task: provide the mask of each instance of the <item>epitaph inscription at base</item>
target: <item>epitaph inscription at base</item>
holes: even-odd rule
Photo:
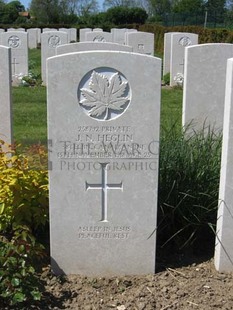
[[[52,268],[57,273],[95,275],[113,275],[154,273],[155,267],[155,254],[158,172],[161,61],[153,57],[122,52],[95,51],[70,54],[54,57],[48,60],[48,113],[50,152],[50,207]],[[134,63],[139,63],[139,68],[135,68]],[[137,72],[147,72],[141,75]]]

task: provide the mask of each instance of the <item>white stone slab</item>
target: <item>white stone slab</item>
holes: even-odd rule
[[[197,34],[189,33],[175,33],[171,35],[171,50],[170,71],[170,86],[174,86],[178,84],[177,83],[176,81],[178,76],[180,75],[184,76],[184,55],[185,47],[186,47],[199,44],[198,43],[198,36]]]
[[[117,28],[112,28],[111,31],[114,44],[115,43],[122,44],[126,44],[126,40],[125,36],[126,32],[137,32],[137,30],[135,29],[119,28],[121,29]]]
[[[227,59],[233,56],[233,44],[211,43],[213,44],[204,44],[188,47],[186,48],[185,55],[185,69],[183,95],[183,107],[182,120],[183,126],[187,126],[191,124],[189,130],[202,130],[204,126],[206,127],[210,126],[216,130],[222,130],[223,125],[224,101],[225,91],[226,71]]]
[[[42,33],[46,32],[50,32],[53,31],[54,32],[55,31],[59,31],[55,28],[43,28],[42,31]]]
[[[85,41],[96,42],[112,42],[112,34],[108,32],[101,31],[97,32],[99,31],[87,32],[85,34]]]
[[[64,32],[66,32],[68,36],[68,42],[72,41],[71,40],[71,38],[70,29],[66,28],[59,28],[59,31]]]
[[[100,42],[80,42],[76,43],[68,44],[58,46],[56,49],[56,55],[59,55],[67,53],[79,52],[83,51],[102,50],[119,51],[132,52],[133,50],[134,49],[130,46],[113,43],[109,43],[105,42],[106,43]]]
[[[233,125],[233,57],[227,61],[226,89],[224,118],[223,137],[220,180],[219,199],[219,205],[217,219],[216,237],[215,258],[215,267],[220,272],[233,272],[233,199],[232,201],[233,193]]]
[[[92,32],[92,28],[83,28],[79,30],[79,42],[83,42],[87,40],[86,39],[85,36],[87,32]]]
[[[70,28],[70,42],[77,42],[77,28]]]
[[[170,73],[170,67],[171,49],[171,38],[172,34],[176,33],[180,33],[178,32],[169,32],[164,34],[164,47],[163,64],[163,76],[168,73]]]
[[[28,36],[28,47],[31,49],[37,48],[38,38],[38,28],[31,28],[27,30]]]
[[[51,263],[55,273],[77,274],[102,276],[107,275],[144,274],[155,273],[156,222],[158,175],[158,149],[160,117],[161,60],[150,56],[132,53],[107,51],[94,51],[65,54],[48,59],[48,136],[50,143],[50,171],[49,175],[50,193]]]
[[[20,31],[21,33],[21,31],[25,32],[25,28],[10,28],[6,30],[10,32]]]
[[[138,53],[140,53],[154,56],[154,34],[150,33],[142,32],[126,32],[125,37],[126,35],[126,44],[133,47],[133,52]]]
[[[93,32],[102,32],[104,30],[101,28],[95,28],[94,27]]]
[[[47,58],[51,57],[55,55],[56,55],[56,47],[63,44],[67,44],[68,42],[68,37],[67,33],[59,31],[56,31],[52,32],[46,31],[41,34],[41,62],[42,78],[43,84],[46,85],[46,62]]]
[[[13,140],[12,139],[12,111],[11,88],[11,51],[10,47],[0,46],[0,91],[1,95],[0,106],[0,140],[2,140],[8,143],[8,144],[12,144]]]
[[[12,73],[12,77],[13,83],[17,81],[18,77],[23,76],[27,76],[28,74],[28,35],[26,32],[20,31],[15,32],[11,31],[13,32],[6,32],[1,34],[1,42],[3,46],[7,46],[11,48]]]
[[[41,29],[39,28],[37,28],[37,37],[38,43],[41,43]]]

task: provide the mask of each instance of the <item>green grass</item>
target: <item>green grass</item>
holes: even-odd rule
[[[14,140],[17,144],[19,143],[24,145],[35,144],[41,143],[46,144],[47,137],[46,96],[46,87],[14,87],[12,92],[13,106],[13,130]]]

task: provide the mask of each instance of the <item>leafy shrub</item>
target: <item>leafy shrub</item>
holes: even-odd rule
[[[17,152],[9,147],[1,140],[0,165],[0,268],[0,299],[3,298],[5,302],[12,304],[32,299],[37,300],[40,298],[39,283],[33,264],[38,258],[42,258],[45,255],[44,248],[38,241],[38,236],[44,234],[48,228],[48,186],[47,171],[44,166],[44,162],[46,157],[46,152],[41,147],[28,150],[28,155],[17,155]]]
[[[114,7],[107,10],[106,15],[106,21],[107,21],[111,22],[116,25],[129,24],[136,23],[141,24],[145,23],[146,20],[148,16],[145,10],[141,8],[137,7],[134,7],[130,8],[122,6],[117,6],[119,7]]]

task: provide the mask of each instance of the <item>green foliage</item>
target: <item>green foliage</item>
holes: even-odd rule
[[[2,2],[0,2],[0,23],[5,24],[11,24],[16,23],[19,17],[19,12],[21,12],[25,10],[24,6],[19,2],[21,1],[12,1],[6,4],[5,4]]]
[[[170,73],[168,73],[163,76],[163,81],[165,85],[170,85]]]
[[[200,44],[209,43],[233,43],[233,32],[225,29],[204,29],[203,27],[195,26],[184,26],[168,27],[164,27],[159,25],[153,24],[146,24],[144,25],[138,25],[138,30],[141,31],[150,32],[155,34],[155,51],[159,53],[163,53],[164,45],[164,34],[167,32],[186,32],[195,33],[199,35],[199,42]]]
[[[35,263],[45,255],[44,248],[38,241],[40,236],[44,234],[48,229],[48,185],[47,170],[45,169],[46,151],[42,148],[36,148],[37,152],[29,150],[27,156],[23,155],[19,155],[9,147],[8,150],[5,143],[1,140],[1,149],[7,150],[0,153],[0,221],[0,300],[2,299],[4,303],[12,305],[26,301],[41,299],[40,286],[40,282],[34,268]]]
[[[214,236],[212,228],[215,227],[217,212],[221,149],[221,134],[215,134],[213,130],[206,129],[200,132],[186,133],[181,133],[179,128],[175,125],[169,130],[162,130],[160,151],[159,202],[158,227],[158,241],[160,246],[165,247],[167,244],[170,249],[173,244],[176,249],[193,246],[194,251],[196,245],[202,248],[212,243],[214,249]]]
[[[127,8],[129,7],[120,6],[119,6],[108,9],[106,13],[106,21],[111,22],[116,25],[137,23],[140,24],[146,23],[145,22],[148,16],[145,10],[141,8],[137,7]]]

